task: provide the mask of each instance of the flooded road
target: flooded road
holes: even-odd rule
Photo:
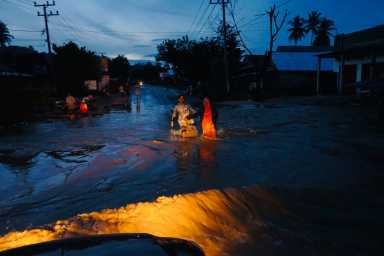
[[[170,112],[176,101],[178,92],[168,88],[145,86],[139,101],[132,97],[125,107],[115,108],[105,115],[72,120],[49,121],[27,125],[0,135],[0,235],[0,250],[54,239],[92,234],[125,233],[149,233],[157,236],[182,238],[193,241],[200,245],[208,255],[253,255],[258,252],[267,255],[373,255],[382,250],[382,238],[384,206],[383,194],[384,174],[384,134],[383,129],[366,120],[358,108],[316,104],[308,99],[282,99],[260,104],[252,102],[228,102],[218,105],[219,113],[218,126],[221,136],[216,142],[199,139],[181,141],[171,137],[169,133]]]

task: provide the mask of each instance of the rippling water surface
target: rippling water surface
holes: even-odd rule
[[[360,120],[353,110],[287,102],[259,104],[250,102],[230,102],[218,105],[220,137],[217,141],[207,141],[199,138],[191,140],[179,140],[169,135],[169,117],[178,92],[169,88],[144,87],[140,101],[132,99],[124,106],[112,109],[108,114],[73,120],[49,121],[27,125],[0,135],[0,235],[0,250],[56,239],[95,234],[126,233],[147,233],[162,237],[175,237],[193,241],[200,245],[208,255],[253,255],[258,252],[267,255],[332,255],[336,253],[355,255],[363,251],[373,253],[381,249],[381,239],[377,232],[384,225],[380,217],[383,212],[382,189],[383,173],[383,133]],[[189,99],[197,107],[201,104],[195,99]]]

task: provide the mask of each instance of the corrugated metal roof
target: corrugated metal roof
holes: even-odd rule
[[[273,62],[277,70],[282,71],[317,71],[317,55],[322,52],[274,52],[272,55]],[[333,71],[333,59],[322,59],[321,71]]]

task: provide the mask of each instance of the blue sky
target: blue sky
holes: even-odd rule
[[[60,44],[71,40],[91,50],[111,56],[123,54],[132,59],[151,59],[156,52],[156,45],[164,38],[177,38],[188,33],[192,39],[214,35],[214,29],[221,16],[220,8],[209,5],[209,0],[56,0],[56,6],[49,9],[53,11],[58,10],[61,15],[50,17],[50,30],[53,43]],[[245,42],[252,52],[259,53],[264,53],[268,44],[268,34],[267,17],[255,15],[264,13],[273,3],[281,6],[281,11],[288,10],[290,19],[296,15],[306,16],[309,11],[318,10],[327,17],[335,21],[338,33],[346,33],[366,28],[384,23],[384,0],[359,1],[352,0],[231,0],[235,15]],[[40,51],[46,51],[45,36],[40,32],[43,28],[43,18],[36,15],[37,11],[42,9],[33,7],[33,1],[27,0],[0,0],[0,19],[7,24],[15,38],[12,44],[17,45],[31,45]],[[289,45],[286,26],[280,35],[276,45]],[[227,19],[232,23],[230,14]],[[46,2],[37,0],[36,2]]]

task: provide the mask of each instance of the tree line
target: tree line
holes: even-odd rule
[[[296,46],[299,41],[303,40],[307,35],[310,35],[310,39],[311,45],[316,46],[323,46],[327,47],[331,45],[331,41],[332,33],[336,29],[334,21],[325,17],[323,17],[321,13],[317,11],[311,11],[306,19],[300,16],[296,16],[289,22],[290,28],[288,29],[289,33],[289,40],[293,41]]]
[[[158,79],[160,71],[163,71],[163,67],[158,64],[147,63],[141,64],[131,65],[128,59],[123,55],[119,55],[115,57],[109,57],[100,55],[95,52],[77,44],[71,41],[61,45],[53,44],[53,53],[46,62],[50,75],[50,83],[54,84],[57,92],[57,96],[63,96],[70,92],[75,95],[82,95],[87,93],[84,85],[84,81],[89,80],[100,80],[104,73],[101,63],[103,59],[107,60],[109,68],[108,72],[114,83],[120,84],[124,84],[131,80],[137,79],[150,80],[154,80]],[[5,24],[0,21],[0,47],[3,48],[9,45],[14,38]],[[30,71],[32,64],[38,64],[31,61],[24,61],[31,56],[23,56],[14,61],[10,61],[9,65],[13,65],[14,62],[21,63],[26,62]],[[37,53],[34,55],[47,56],[45,53]],[[17,71],[24,71],[24,68]],[[18,66],[13,68],[20,69]]]
[[[240,47],[240,42],[238,37],[238,33],[233,26],[227,24],[227,33],[226,44],[224,47],[221,35],[224,28],[223,23],[220,23],[216,32],[218,36],[202,38],[198,40],[191,40],[187,35],[177,39],[171,39],[165,40],[157,46],[158,52],[156,59],[170,64],[175,73],[179,81],[195,85],[196,89],[202,92],[211,94],[211,96],[220,98],[225,96],[224,85],[225,83],[223,73],[223,58],[224,48],[226,46],[229,69],[229,77],[233,80],[240,67],[240,61],[243,52]]]

